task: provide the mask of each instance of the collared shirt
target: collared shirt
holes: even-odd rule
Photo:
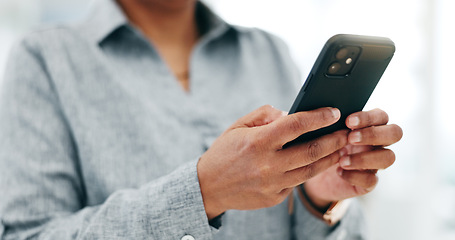
[[[44,239],[266,239],[319,239],[345,236],[349,239],[362,236],[362,217],[354,206],[338,225],[331,228],[312,216],[300,204],[296,204],[295,214],[290,218],[285,203],[269,208],[252,211],[227,211],[223,217],[221,229],[210,227],[205,213],[196,170],[197,160],[218,135],[238,118],[267,103],[287,111],[295,98],[299,84],[299,76],[284,43],[276,37],[260,30],[229,25],[202,5],[198,4],[199,25],[205,23],[205,32],[192,52],[190,62],[190,93],[183,90],[151,42],[144,37],[140,30],[130,24],[121,10],[112,0],[99,1],[92,15],[82,24],[61,26],[35,31],[19,42],[13,50],[8,64],[0,101],[0,198],[1,236],[5,239],[39,238]]]

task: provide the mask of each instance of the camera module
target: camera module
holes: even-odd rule
[[[348,50],[347,48],[343,48],[339,50],[336,54],[336,59],[341,60],[345,58],[348,54]]]
[[[336,62],[334,63],[333,63],[329,66],[328,71],[329,74],[335,75],[341,67],[341,64],[337,62]]]
[[[356,62],[356,61],[360,54],[361,50],[360,46],[341,46],[337,50],[333,52],[330,61],[330,63],[327,70],[326,75],[336,77],[341,77],[349,75]]]

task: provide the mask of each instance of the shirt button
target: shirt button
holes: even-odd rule
[[[340,233],[339,234],[336,239],[339,240],[345,240],[347,236],[347,232],[346,229],[341,229]]]
[[[194,240],[196,239],[192,236],[190,235],[186,235],[182,237],[181,240]]]

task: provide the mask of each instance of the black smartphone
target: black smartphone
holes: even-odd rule
[[[304,111],[312,110],[323,107],[333,107],[338,108],[341,112],[341,117],[339,121],[330,126],[306,133],[294,140],[284,145],[283,148],[296,144],[308,141],[327,134],[346,128],[345,121],[347,117],[351,114],[362,110],[395,53],[395,45],[390,39],[382,37],[364,36],[356,35],[340,34],[332,37],[328,40],[319,55],[312,69],[291,108],[289,114]]]

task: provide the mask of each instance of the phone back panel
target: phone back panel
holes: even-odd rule
[[[361,111],[365,105],[393,56],[395,51],[394,43],[388,38],[364,36],[352,35],[335,35],[327,41],[316,61],[305,83],[301,89],[294,103],[289,112],[289,114],[302,111],[306,111],[324,107],[334,107],[340,109],[341,113],[341,117],[339,121],[333,125],[303,135],[291,142],[287,143],[284,147],[303,142],[346,128],[345,121],[348,116],[355,112]],[[359,49],[360,51],[352,64],[351,69],[347,73],[340,76],[336,76],[328,74],[328,69],[332,67],[336,54],[343,48]]]

